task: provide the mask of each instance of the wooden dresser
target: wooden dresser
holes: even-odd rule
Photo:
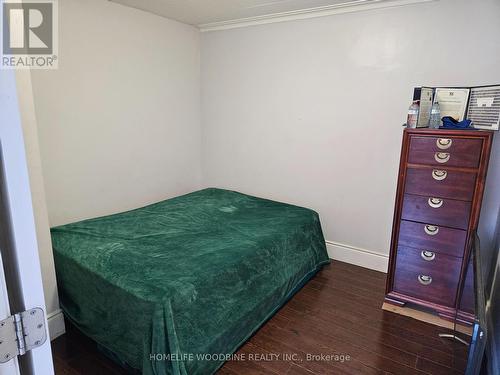
[[[444,318],[451,319],[455,317],[458,301],[457,296],[466,273],[469,245],[477,229],[493,133],[488,131],[416,129],[405,129],[403,138],[392,234],[390,258],[385,301],[402,307],[408,302],[429,308]],[[469,312],[458,309],[459,320],[469,321],[474,317]]]

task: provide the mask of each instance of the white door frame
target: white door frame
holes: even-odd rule
[[[3,263],[0,255],[0,270],[2,270],[2,274],[0,278],[0,319],[2,320],[6,318],[11,315],[10,310],[9,302],[7,293],[7,289],[4,275],[3,274]],[[0,365],[0,375],[19,374],[19,364],[17,358],[15,358],[10,361],[6,363]]]
[[[39,306],[46,313],[35,224],[28,171],[27,161],[16,81],[16,75],[25,74],[30,74],[29,71],[0,70],[0,139],[3,164],[3,172],[2,181],[5,193],[4,198],[7,207],[10,227],[11,251],[13,264],[3,264],[8,268],[14,267],[17,280],[7,280],[7,286],[11,295],[15,292],[19,304],[28,309]],[[45,321],[47,340],[43,345],[32,350],[22,357],[21,364],[23,374],[50,375],[54,373],[47,321]],[[9,311],[8,296],[5,295],[5,281],[4,277],[0,277],[0,319],[18,311]],[[19,368],[15,359],[5,364],[0,364],[0,375],[19,374]],[[0,275],[4,276],[3,267],[0,271]]]

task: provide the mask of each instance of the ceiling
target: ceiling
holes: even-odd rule
[[[289,12],[319,7],[337,7],[386,1],[387,0],[110,0],[110,1],[146,11],[182,22],[196,26],[218,22],[269,15],[278,13]]]

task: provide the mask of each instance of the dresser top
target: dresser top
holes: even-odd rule
[[[442,136],[453,136],[473,138],[492,138],[494,133],[494,132],[490,130],[474,130],[452,129],[435,129],[425,128],[409,129],[407,128],[403,131],[408,134],[435,136],[441,137]]]

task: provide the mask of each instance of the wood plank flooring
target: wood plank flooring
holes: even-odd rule
[[[463,374],[466,364],[467,350],[465,346],[439,338],[437,334],[446,331],[442,328],[382,310],[385,281],[385,274],[340,262],[333,261],[331,265],[326,266],[243,346],[237,352],[244,361],[228,361],[219,371],[219,375],[240,375],[244,374],[275,375],[348,374],[353,375],[376,374]],[[68,325],[66,334],[53,341],[52,346],[56,374],[66,375],[91,374],[124,374],[129,373],[98,352],[95,343],[82,335],[74,328]]]

